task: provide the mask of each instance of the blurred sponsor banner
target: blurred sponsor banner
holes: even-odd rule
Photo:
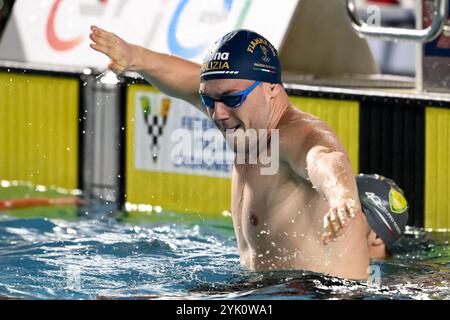
[[[225,140],[220,131],[216,129],[215,123],[189,104],[181,100],[171,98],[155,90],[154,92],[142,91],[136,91],[135,96],[134,133],[135,138],[134,142],[135,166],[137,170],[206,176],[227,178],[231,177],[232,166],[234,155],[227,147]]]
[[[276,2],[271,0],[97,0],[17,0],[10,20],[0,43],[0,59],[25,62],[100,68],[104,68],[108,59],[89,48],[89,27],[93,24],[114,32],[128,41],[158,51],[177,55],[195,61],[200,62],[208,49],[220,36],[231,30],[239,28],[251,29],[264,35],[279,49],[299,0],[285,0]]]

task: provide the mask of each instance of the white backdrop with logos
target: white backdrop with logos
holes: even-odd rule
[[[114,32],[129,42],[141,45],[153,50],[177,55],[199,63],[208,49],[220,36],[231,30],[241,28],[251,29],[265,36],[279,49],[299,0],[272,1],[272,0],[94,0],[16,0],[13,13],[0,44],[0,59],[25,62],[104,69],[108,61],[106,57],[90,49],[89,27],[93,24]]]

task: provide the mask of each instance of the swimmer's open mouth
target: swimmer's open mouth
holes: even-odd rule
[[[237,125],[237,126],[230,128],[225,128],[225,131],[229,133],[233,133],[237,131],[241,126],[242,125]]]

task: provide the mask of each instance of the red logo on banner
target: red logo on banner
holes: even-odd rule
[[[67,51],[75,47],[80,44],[83,40],[83,36],[78,36],[77,38],[70,40],[63,40],[59,38],[56,34],[55,29],[55,24],[56,14],[58,10],[62,0],[56,0],[53,5],[50,12],[49,18],[47,23],[46,32],[48,42],[52,48],[58,51]]]

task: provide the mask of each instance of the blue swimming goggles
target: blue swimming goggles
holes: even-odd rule
[[[262,82],[256,81],[253,85],[246,89],[240,92],[229,95],[223,96],[217,99],[215,99],[209,96],[200,94],[201,101],[205,107],[209,109],[214,107],[216,102],[222,102],[227,106],[231,108],[236,108],[240,107],[250,93],[254,89]]]

